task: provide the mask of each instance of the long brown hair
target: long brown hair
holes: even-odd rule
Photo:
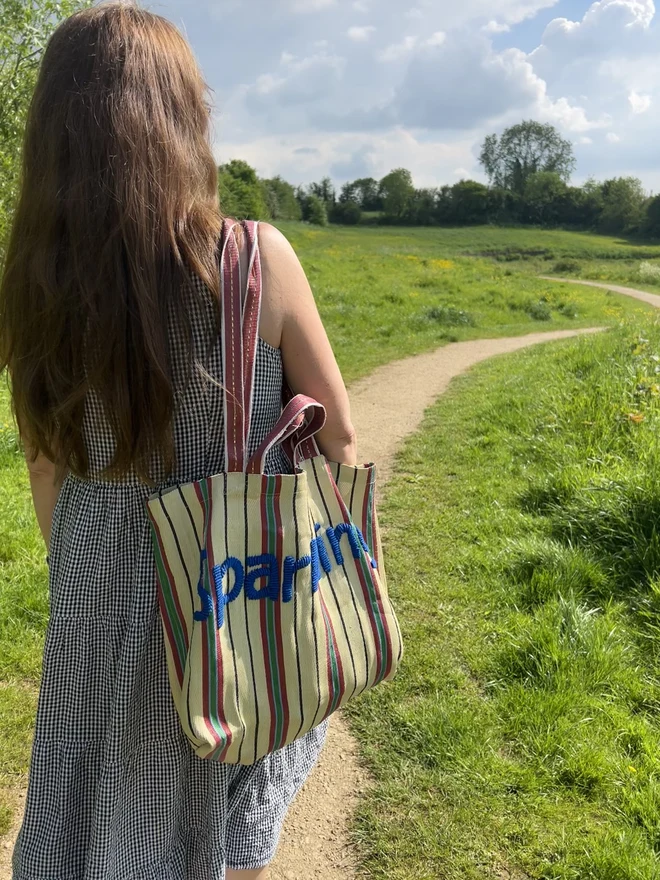
[[[219,289],[217,251],[222,222],[217,193],[217,170],[210,144],[207,88],[188,44],[172,23],[129,2],[111,1],[72,15],[56,29],[46,48],[26,127],[21,187],[0,288],[0,369],[9,368],[15,416],[34,451],[81,476],[88,476],[89,463],[82,432],[85,399],[90,387],[97,394],[115,436],[115,456],[103,475],[121,476],[133,470],[150,483],[149,462],[159,453],[169,473],[174,459],[173,431],[174,391],[165,316],[172,315],[191,331],[181,290],[194,272],[211,292]]]

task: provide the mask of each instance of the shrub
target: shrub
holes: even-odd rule
[[[551,320],[552,316],[550,305],[546,302],[542,301],[530,302],[525,308],[526,313],[534,320],[541,321],[546,321]]]
[[[566,317],[571,318],[577,318],[579,315],[578,307],[572,300],[567,302],[563,302],[558,306],[557,311]]]
[[[360,206],[356,201],[338,202],[332,209],[330,218],[333,223],[347,225],[358,225],[362,217],[362,211]]]
[[[660,283],[660,265],[647,261],[645,261],[640,264],[639,275],[642,281],[655,284]]]
[[[470,313],[451,306],[446,306],[442,305],[429,308],[426,312],[426,317],[429,321],[433,321],[446,326],[475,326],[476,323],[474,318]]]
[[[308,199],[308,222],[315,225],[324,226],[328,225],[327,211],[324,203],[315,195],[311,195]]]
[[[580,263],[575,260],[567,259],[556,262],[552,269],[553,273],[560,274],[580,274],[582,267]]]

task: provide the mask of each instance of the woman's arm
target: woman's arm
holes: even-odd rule
[[[63,482],[63,478],[56,480],[56,466],[43,456],[39,456],[35,462],[28,462],[28,466],[31,490],[37,521],[47,549],[50,544],[52,518],[56,502]]]
[[[330,460],[355,466],[357,459],[357,441],[351,418],[348,394],[314,300],[311,289],[301,265],[289,242],[278,230],[266,223],[259,225],[262,262],[263,288],[262,317],[260,327],[261,334],[266,341],[281,349],[285,374],[292,391],[314,398],[325,407],[327,415],[325,427],[316,437],[322,453]]]
[[[23,443],[26,462],[28,470],[32,497],[37,521],[47,549],[50,545],[52,519],[55,506],[66,472],[58,477],[56,465],[41,453],[34,455],[34,448],[24,431],[21,431],[19,424],[19,431]]]

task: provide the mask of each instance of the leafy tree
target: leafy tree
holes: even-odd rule
[[[342,186],[338,201],[339,203],[354,202],[360,204],[359,199],[358,190],[354,182],[347,182]]]
[[[35,84],[41,58],[48,39],[59,22],[80,9],[91,4],[91,0],[0,0],[0,252],[8,226],[10,215],[16,195],[22,142],[26,114]]]
[[[567,187],[559,200],[556,208],[557,212],[557,222],[565,227],[592,230],[597,228],[603,207],[602,193],[600,184],[592,180],[588,180],[582,187]]]
[[[336,199],[336,194],[334,186],[331,179],[326,176],[318,183],[311,183],[309,189],[310,194],[315,196],[325,203],[327,211],[333,204],[334,206]]]
[[[356,191],[357,199],[363,211],[380,211],[383,207],[381,198],[379,196],[379,188],[378,181],[371,177],[357,179],[352,183]]]
[[[357,201],[351,200],[342,200],[340,196],[340,200],[333,208],[330,215],[331,222],[344,225],[358,225],[362,217],[362,210]]]
[[[269,215],[263,189],[255,171],[248,163],[242,160],[232,160],[219,168],[219,176],[218,183],[220,204],[224,214],[239,219],[268,219]]]
[[[308,196],[308,222],[321,226],[326,226],[328,223],[327,209],[324,201],[320,199],[317,195],[312,194]]]
[[[480,161],[493,185],[523,194],[527,180],[533,174],[543,171],[556,173],[566,183],[575,167],[575,159],[571,142],[562,138],[554,126],[529,120],[506,129],[499,139],[496,134],[487,136],[482,146]]]
[[[410,171],[399,167],[382,178],[379,184],[379,195],[382,200],[385,215],[391,220],[403,220],[410,206],[415,191]]]
[[[497,187],[490,187],[488,194],[488,222],[503,225],[513,224],[522,222],[525,210],[525,204],[522,196],[510,190]]]
[[[488,187],[481,183],[471,180],[462,180],[451,187],[451,222],[457,225],[476,225],[488,223],[489,203],[489,194]]]
[[[532,174],[528,177],[525,185],[524,198],[529,221],[541,224],[553,224],[558,222],[558,216],[561,210],[560,202],[567,189],[566,184],[556,172],[548,171],[540,171]]]
[[[623,177],[607,180],[601,185],[602,201],[602,209],[599,222],[599,228],[602,232],[615,233],[633,233],[639,231],[644,224],[647,197],[640,180],[633,177]]]
[[[277,176],[273,178],[261,181],[265,201],[270,217],[276,220],[300,220],[302,216],[301,206],[296,196],[295,188],[281,177]]]
[[[414,190],[410,199],[409,206],[406,217],[406,221],[413,225],[434,225],[437,223],[436,216],[438,190],[434,188],[422,188]]]
[[[647,204],[646,213],[645,232],[653,238],[660,238],[660,195],[651,199]]]

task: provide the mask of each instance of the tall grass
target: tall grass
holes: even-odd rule
[[[534,350],[485,364],[453,385],[448,395],[430,411],[421,432],[404,448],[382,515],[387,528],[388,579],[408,650],[396,681],[367,695],[350,709],[351,722],[379,782],[362,807],[355,833],[370,876],[388,878],[546,878],[554,880],[651,880],[660,876],[660,564],[658,512],[660,508],[660,396],[654,385],[660,358],[660,327],[624,327],[603,336]]]

